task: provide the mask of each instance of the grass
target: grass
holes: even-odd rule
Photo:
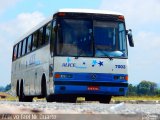
[[[149,101],[156,100],[160,100],[160,96],[126,96],[124,97],[112,97],[112,100],[119,101],[124,101],[137,100],[144,100]]]
[[[0,97],[0,101],[1,100],[13,101],[18,100],[18,98],[10,95],[6,93],[2,92],[0,92],[0,96],[5,96],[4,97],[6,98],[2,98]]]

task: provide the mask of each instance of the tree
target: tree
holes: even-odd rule
[[[5,91],[7,91],[11,89],[11,83],[7,85],[6,84]]]
[[[137,95],[136,90],[137,92],[137,86],[134,86],[131,84],[128,85],[128,90],[127,95],[129,96],[133,96]]]
[[[143,80],[143,81],[140,82],[137,86],[137,94],[140,95],[155,95],[156,94],[157,84],[153,82]]]
[[[0,92],[4,92],[5,90],[5,88],[1,86],[0,87]]]

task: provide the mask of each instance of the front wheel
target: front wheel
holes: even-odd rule
[[[111,100],[112,96],[102,96],[99,98],[99,102],[102,103],[109,104]]]
[[[46,97],[46,101],[49,102],[58,102],[71,103],[76,103],[76,98],[78,97],[71,95],[50,95]]]

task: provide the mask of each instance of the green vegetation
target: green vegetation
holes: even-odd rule
[[[156,96],[160,95],[160,89],[158,88],[156,83],[148,81],[142,80],[144,81],[142,81],[136,86],[131,85],[133,84],[129,84],[128,89],[127,96]]]
[[[0,92],[5,92],[11,89],[11,83],[5,86],[6,87],[0,86]]]

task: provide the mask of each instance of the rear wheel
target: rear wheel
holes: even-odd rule
[[[29,96],[25,96],[24,93],[23,82],[22,80],[20,86],[20,90],[19,101],[22,102],[32,102],[33,101],[33,97]]]
[[[17,81],[16,90],[16,95],[19,96],[19,80]]]
[[[46,97],[47,96],[47,92],[46,81],[44,74],[42,77],[41,88],[41,95],[42,97]]]

